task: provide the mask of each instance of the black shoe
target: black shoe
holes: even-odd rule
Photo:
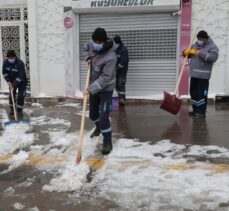
[[[203,113],[196,113],[194,117],[198,119],[205,118],[205,114]]]
[[[190,115],[188,116],[195,116],[196,114],[196,112],[192,111],[191,110],[188,114]]]
[[[96,137],[100,135],[101,131],[100,128],[96,127],[92,134],[91,133],[90,138]]]
[[[105,155],[109,154],[112,150],[113,146],[112,148],[112,144],[103,144],[102,153],[104,155]]]
[[[120,107],[121,106],[125,106],[126,105],[126,101],[124,99],[120,99],[119,102]]]

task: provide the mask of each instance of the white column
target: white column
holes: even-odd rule
[[[28,23],[29,43],[29,47],[30,67],[30,74],[31,92],[31,96],[37,96],[40,92],[40,77],[38,63],[38,51],[37,24],[37,0],[27,0],[28,12]]]
[[[229,21],[228,22],[228,26],[227,41],[227,47],[226,56],[227,54],[225,73],[224,86],[225,88],[224,89],[225,93],[223,94],[228,95],[229,95]],[[229,20],[229,16],[228,19]]]
[[[75,14],[74,17],[75,26],[74,29],[74,38],[75,36],[74,45],[74,76],[76,80],[75,88],[78,90],[80,90],[80,29],[79,24],[80,20],[79,18],[79,14]]]
[[[76,90],[78,89],[79,91],[79,84],[80,72],[79,68],[80,68],[79,47],[79,14],[75,14],[71,11],[67,11],[64,16],[72,18],[73,22],[73,26],[69,29],[65,29],[65,76],[66,82],[65,80],[66,85],[65,90],[66,88],[65,93],[67,96],[72,95],[74,95]]]

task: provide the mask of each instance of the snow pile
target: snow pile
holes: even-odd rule
[[[53,166],[48,166],[49,170],[58,167],[59,169],[58,174],[59,176],[52,179],[49,185],[45,185],[42,190],[49,191],[55,191],[59,192],[79,190],[86,182],[88,173],[90,172],[89,166],[83,161],[88,157],[94,155],[96,150],[101,143],[100,137],[91,140],[89,136],[91,132],[87,132],[84,136],[84,142],[81,161],[79,165],[75,164],[76,154],[76,147],[79,141],[79,133],[74,134],[63,135],[61,136],[57,134],[52,133],[51,137],[52,137],[50,142],[53,143],[52,146],[61,146],[68,150],[61,150],[64,148],[53,149],[48,151],[46,155],[51,156],[55,156],[57,155],[68,158],[62,165],[58,163],[51,165]],[[44,166],[41,168],[44,170]]]
[[[53,191],[61,192],[70,191],[74,191],[82,187],[86,182],[88,173],[90,172],[89,166],[82,162],[79,165],[74,163],[74,161],[72,161],[72,162],[68,164],[59,177],[57,178],[52,179],[49,185],[45,185],[43,188],[43,190],[52,192]]]
[[[10,157],[7,162],[13,164],[5,171],[9,171],[23,164],[29,159],[29,155],[44,156],[50,163],[42,163],[38,168],[42,167],[54,175],[50,182],[43,187],[44,191],[53,191],[62,192],[75,191],[76,195],[82,192],[86,194],[93,192],[98,199],[102,198],[120,206],[120,209],[127,210],[179,210],[183,209],[192,210],[219,210],[219,203],[228,203],[229,199],[229,149],[214,146],[180,145],[172,143],[168,140],[163,140],[154,145],[145,142],[143,143],[136,140],[124,139],[114,140],[114,147],[112,152],[108,156],[104,156],[105,164],[102,168],[93,173],[93,177],[91,182],[87,184],[87,176],[90,172],[89,166],[84,161],[87,157],[95,155],[101,155],[101,151],[100,146],[102,142],[102,136],[91,140],[90,135],[91,132],[85,131],[81,165],[75,165],[76,150],[79,140],[79,130],[75,133],[66,133],[70,126],[70,122],[62,119],[41,116],[32,119],[31,126],[38,126],[43,129],[42,132],[47,133],[50,139],[46,145],[40,145],[30,146],[35,141],[35,134],[28,134],[31,128],[27,125],[10,125],[4,130],[0,139],[0,156],[20,150],[17,154]],[[13,188],[5,190],[4,194],[12,194]],[[20,185],[31,186],[32,180]],[[50,131],[49,126],[53,127],[57,131]],[[55,162],[59,157],[64,159]],[[23,147],[27,147],[27,153]],[[16,207],[20,207],[18,203]]]
[[[27,124],[12,124],[7,126],[0,137],[0,156],[4,155],[7,153],[13,153],[15,149],[26,147],[30,145],[34,142],[35,138],[35,134],[27,132],[30,131],[31,127]]]
[[[17,154],[12,156],[10,160],[8,162],[13,164],[9,166],[8,169],[5,170],[0,173],[3,174],[4,174],[9,172],[17,168],[25,163],[29,156],[28,153],[24,152],[25,151],[21,151]]]

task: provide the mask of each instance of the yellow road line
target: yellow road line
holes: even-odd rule
[[[167,164],[166,163],[165,168],[171,170],[176,170],[180,171],[189,170],[195,169],[200,170],[213,171],[215,173],[224,173],[229,171],[229,165],[227,164],[209,164],[206,166],[191,164],[181,163],[179,164]]]
[[[25,164],[30,165],[37,165],[52,164],[64,162],[68,160],[68,158],[66,157],[50,157],[39,155],[29,155],[29,156],[25,162]],[[83,161],[86,162],[93,170],[97,170],[101,168],[102,168],[105,162],[103,159],[99,159],[91,157]],[[1,155],[0,158],[0,163],[6,163],[10,161],[10,159],[15,155],[11,153],[7,153],[9,154]]]

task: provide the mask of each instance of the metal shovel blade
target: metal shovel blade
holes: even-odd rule
[[[182,100],[176,97],[176,95],[172,95],[169,93],[165,91],[164,92],[164,98],[160,107],[162,109],[175,115],[179,112],[180,109],[182,104]]]
[[[11,120],[4,122],[4,125],[7,126],[14,124],[30,124],[30,120],[24,119],[22,120]]]

